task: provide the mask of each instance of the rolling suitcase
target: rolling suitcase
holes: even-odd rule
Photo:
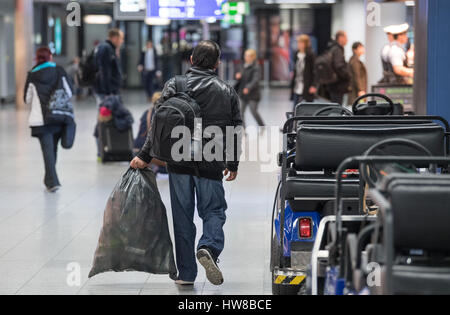
[[[133,157],[132,151],[133,149],[133,138],[132,127],[124,131],[120,131],[115,127],[113,120],[109,122],[98,123],[99,148],[100,152],[100,156],[103,163],[110,162],[127,161],[131,161]]]

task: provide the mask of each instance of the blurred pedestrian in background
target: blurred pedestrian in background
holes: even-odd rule
[[[151,123],[154,113],[155,109],[155,105],[162,95],[162,92],[155,92],[152,98],[150,108],[144,112],[140,120],[140,125],[139,129],[138,134],[134,142],[134,155],[137,155],[144,145],[146,141],[149,132],[151,128]],[[167,174],[166,163],[160,161],[156,159],[152,159],[151,167],[156,174]]]
[[[146,93],[147,93],[148,101],[151,102],[153,94],[155,90],[155,80],[157,72],[158,66],[158,59],[156,50],[153,45],[153,41],[148,41],[146,47],[146,51],[142,52],[138,67],[138,70],[142,75],[143,82]]]
[[[389,64],[388,60],[389,56],[389,53],[394,41],[394,36],[392,33],[392,26],[389,26],[384,28],[384,33],[385,31],[388,41],[388,42],[383,48],[381,52],[381,56],[383,71],[383,79],[379,82],[382,83],[387,83],[388,81],[387,76],[388,78],[389,72]]]
[[[77,101],[81,99],[82,93],[82,88],[80,85],[79,79],[80,69],[80,59],[79,57],[75,57],[69,65],[66,70],[69,78],[70,79],[74,89],[74,93],[77,99]]]
[[[124,33],[119,29],[113,28],[108,31],[108,39],[104,42],[98,45],[95,52],[95,64],[97,68],[96,78],[95,79],[94,92],[97,103],[97,107],[100,108],[102,102],[109,96],[119,96],[122,83],[122,74],[119,51],[124,41]],[[97,130],[96,126],[95,131],[98,152],[96,157],[100,158],[100,151]]]
[[[364,64],[360,59],[365,53],[365,48],[363,44],[359,42],[355,42],[352,47],[353,55],[349,62],[351,74],[351,90],[349,96],[349,104],[353,104],[354,101],[359,97],[367,93],[367,89],[368,81],[367,72],[366,68]]]
[[[335,72],[337,76],[337,82],[329,84],[324,87],[328,95],[327,95],[331,102],[338,103],[342,105],[344,96],[346,94],[349,92],[350,76],[349,68],[347,63],[345,59],[345,54],[344,49],[348,42],[347,32],[343,31],[338,31],[335,37],[335,41],[330,42],[330,47],[331,59],[332,67]]]
[[[311,47],[311,41],[309,36],[304,34],[299,36],[297,39],[297,51],[294,58],[294,71],[291,83],[291,99],[294,103],[294,111],[296,105],[303,101],[309,102],[313,102],[317,91],[314,73],[315,57]]]
[[[28,74],[25,89],[25,102],[31,109],[29,120],[32,136],[39,139],[43,155],[45,166],[45,173],[44,184],[49,192],[55,192],[61,187],[56,170],[56,165],[58,145],[61,139],[64,135],[66,122],[73,119],[73,110],[69,101],[73,93],[71,84],[64,69],[54,63],[52,53],[48,47],[42,47],[37,50],[36,55],[36,64]]]
[[[385,74],[384,82],[392,84],[412,84],[412,79],[414,76],[414,69],[408,66],[408,60],[406,52],[404,46],[408,43],[409,39],[407,33],[409,29],[409,24],[405,23],[406,24],[388,26],[388,30],[393,34],[394,40],[389,51],[387,61],[387,70]]]
[[[118,29],[111,29],[108,33],[108,39],[97,47],[95,57],[97,69],[96,80],[94,90],[98,106],[107,96],[114,95],[119,95],[122,82],[122,73],[120,61],[119,51],[124,41],[124,33]]]
[[[261,98],[259,85],[261,77],[260,72],[260,67],[257,61],[257,55],[256,50],[250,49],[245,52],[244,59],[245,64],[241,72],[236,73],[235,77],[237,81],[236,89],[240,98],[241,106],[241,112],[244,128],[245,126],[245,112],[248,106],[249,107],[253,116],[260,127],[264,126],[264,123],[258,111],[258,107],[260,99]]]

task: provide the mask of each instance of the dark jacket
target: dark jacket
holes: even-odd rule
[[[69,115],[61,115],[57,119],[49,108],[50,99],[52,94],[55,90],[64,88],[68,96],[71,97],[73,93],[73,88],[64,69],[51,62],[47,62],[35,66],[28,74],[24,92],[24,101],[31,109],[29,120],[29,125],[32,129],[32,135],[37,136],[41,134],[54,129],[55,125],[63,125],[73,120],[73,116]]]
[[[143,66],[145,72],[145,58],[147,50],[143,52],[141,52],[141,53],[139,61],[138,66]],[[153,49],[154,53],[154,63],[155,67],[154,71],[158,70],[159,69],[158,58],[156,51],[156,49]]]
[[[130,111],[124,106],[122,101],[119,96],[113,96],[105,99],[101,105],[109,109],[112,113],[113,118],[115,126],[119,131],[123,131],[127,130],[133,126],[134,120],[132,115]]]
[[[314,102],[315,95],[309,93],[310,88],[317,85],[315,79],[315,74],[314,70],[315,64],[315,54],[311,51],[307,51],[305,58],[305,64],[303,76],[303,80],[304,88],[302,97],[305,101],[310,102]],[[295,92],[295,88],[297,73],[298,51],[296,51],[294,59],[294,70],[293,77],[291,83],[291,99],[293,99]]]
[[[111,96],[106,98],[100,105],[101,107],[105,107],[109,109],[113,118],[113,123],[117,130],[122,131],[126,131],[133,127],[134,119],[130,111],[124,106],[120,96]],[[96,125],[94,133],[94,137],[98,138],[98,125]]]
[[[95,62],[98,69],[94,88],[97,94],[103,94],[107,95],[120,93],[120,89],[122,82],[122,72],[121,67],[120,60],[116,53],[116,47],[108,40],[98,46],[96,50],[95,57]]]
[[[226,139],[226,127],[229,126],[237,127],[242,125],[239,102],[238,96],[233,88],[219,78],[215,71],[193,67],[187,73],[187,87],[190,91],[192,96],[197,102],[201,109],[203,128],[210,126],[217,126],[222,129],[225,143]],[[210,162],[204,161],[197,163],[198,169],[191,168],[191,162],[186,162],[186,165],[178,165],[168,164],[168,170],[173,173],[195,175],[214,180],[223,180],[223,171],[226,167],[231,171],[237,171],[239,163],[238,159],[240,151],[235,149],[236,155],[232,161],[214,161]],[[155,106],[157,108],[171,97],[176,94],[176,88],[175,79],[173,78],[167,82],[163,91],[162,96]],[[148,163],[153,159],[150,155],[151,142],[150,137],[147,137],[147,141],[138,155],[139,158]],[[227,155],[224,148],[224,160]]]
[[[351,82],[351,91],[349,95],[349,103],[351,104],[358,98],[358,94],[362,91],[367,92],[368,82],[367,71],[365,66],[355,54],[350,60],[349,65],[350,65],[351,77],[352,77]]]
[[[237,83],[235,87],[237,91],[239,96],[245,101],[260,101],[260,88],[259,83],[261,78],[260,71],[260,65],[255,61],[252,65],[244,66],[241,72],[242,77]],[[245,88],[249,89],[249,94],[244,95],[243,91]]]
[[[343,47],[336,42],[332,42],[330,49],[332,56],[332,62],[333,68],[336,73],[338,77],[338,82],[328,85],[328,89],[334,93],[345,94],[349,92],[349,87],[351,78],[348,64],[345,59],[345,52]]]

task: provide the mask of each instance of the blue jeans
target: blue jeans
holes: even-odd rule
[[[294,94],[293,97],[293,111],[295,116],[295,114],[296,106],[301,102],[303,101],[303,96],[298,94]]]
[[[197,274],[197,266],[195,254],[195,249],[196,227],[193,221],[196,202],[197,199],[197,209],[199,216],[203,222],[203,234],[198,244],[197,248],[206,247],[212,252],[213,258],[217,259],[223,250],[224,246],[224,233],[223,229],[226,219],[226,213],[227,205],[222,181],[217,181],[204,178],[199,178],[195,176],[170,173],[169,175],[171,202],[174,227],[176,254],[177,266],[179,273],[179,279],[186,281],[195,281]]]
[[[39,139],[43,155],[45,167],[45,175],[44,182],[47,188],[52,188],[56,186],[60,186],[60,184],[56,170],[57,152],[59,142],[61,138],[62,132],[62,128],[59,128],[53,132],[47,132],[39,135]]]
[[[155,80],[156,75],[156,71],[145,71],[143,74],[143,81],[146,93],[147,93],[148,98],[150,98],[153,96],[155,89],[154,78]]]

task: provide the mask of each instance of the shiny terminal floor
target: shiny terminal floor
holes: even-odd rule
[[[214,286],[207,281],[203,268],[199,267],[199,275],[193,287],[178,287],[166,276],[130,272],[126,273],[106,273],[88,280],[88,275],[102,225],[103,213],[107,199],[116,183],[128,167],[127,163],[112,163],[104,165],[96,161],[96,149],[93,134],[96,117],[96,109],[94,98],[76,103],[76,118],[78,126],[76,142],[72,150],[59,150],[57,169],[63,188],[55,194],[46,193],[43,183],[44,166],[38,141],[30,136],[30,131],[27,125],[28,111],[15,111],[14,106],[4,106],[0,111],[0,294],[73,294],[92,295],[103,294],[152,295],[156,294],[211,295],[238,295],[271,294],[271,275],[269,270],[271,218],[271,210],[277,183],[277,171],[262,172],[258,162],[243,162],[240,167],[238,181],[225,184],[228,207],[225,229],[226,239],[225,250],[220,258],[220,266],[224,273],[225,283],[221,286]],[[287,90],[278,89],[265,92],[260,111],[267,125],[279,127],[285,119],[285,113],[291,109]],[[146,109],[144,93],[138,91],[124,93],[124,102],[134,115],[135,120],[134,133],[137,132],[139,118]],[[157,182],[169,215],[169,224],[172,229],[169,196],[168,178],[160,177]],[[72,273],[78,265],[81,269],[81,282],[73,281]],[[202,234],[201,222],[196,215],[197,239]],[[255,124],[248,110],[246,114],[248,124]]]

